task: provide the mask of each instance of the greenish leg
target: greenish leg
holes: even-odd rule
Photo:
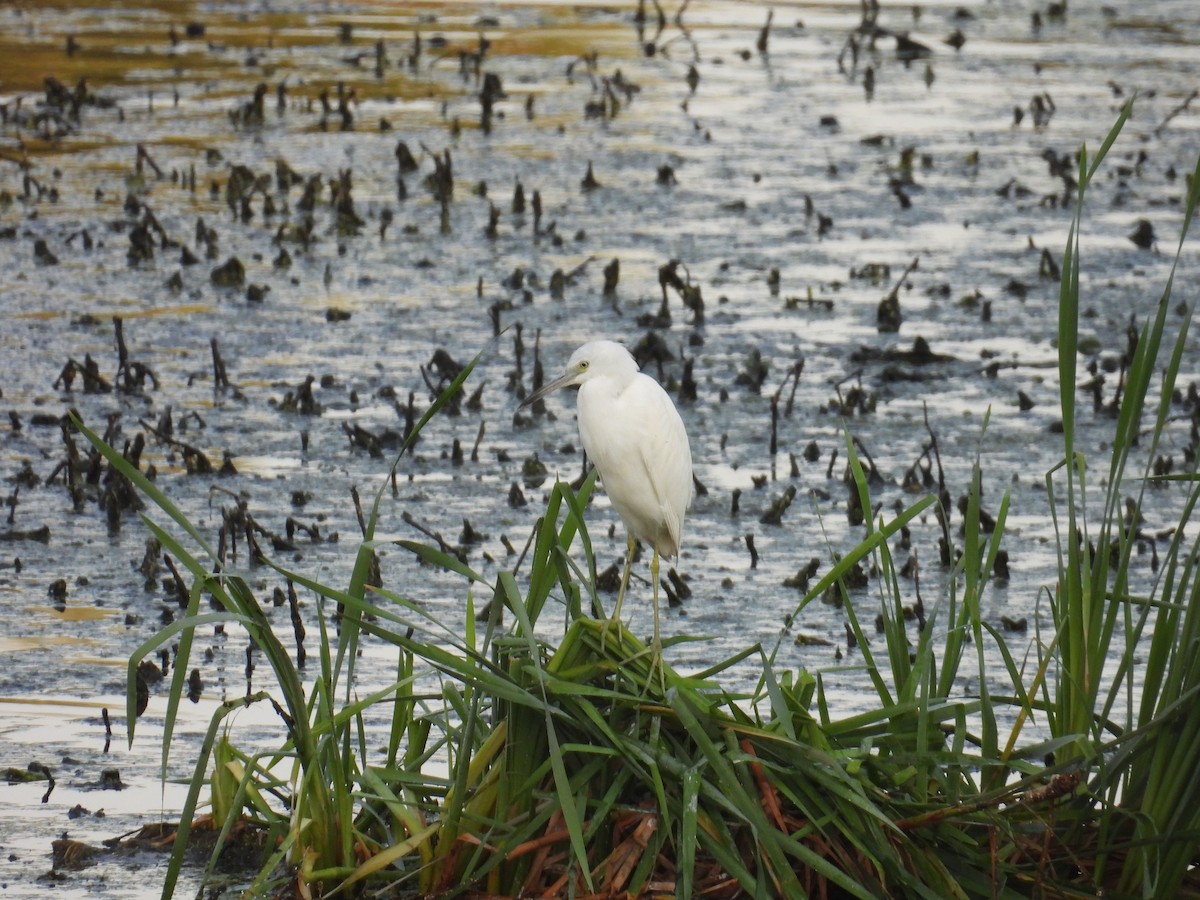
[[[650,566],[652,581],[653,613],[654,618],[652,652],[656,657],[661,658],[660,620],[659,613],[659,589],[660,557],[657,549],[654,549]]]
[[[601,645],[605,646],[609,627],[614,623],[620,623],[620,612],[629,582],[633,555],[636,548],[636,538],[630,534],[627,538],[627,551],[624,569],[618,595],[611,618],[604,623],[601,634]]]
[[[657,669],[662,691],[666,693],[665,670],[662,654],[662,646],[660,634],[659,593],[660,557],[656,547],[653,554],[650,566],[652,581],[653,613],[654,621],[653,639],[651,649],[651,678],[652,680]]]

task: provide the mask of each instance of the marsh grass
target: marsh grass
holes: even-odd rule
[[[1128,107],[1096,155],[1080,154],[1078,206],[1062,265],[1059,345],[1064,461],[1046,476],[1059,543],[1059,576],[1050,596],[1051,627],[1037,632],[1029,670],[982,611],[997,557],[1006,541],[1007,494],[989,533],[981,526],[982,460],[974,460],[963,529],[943,595],[931,603],[913,643],[906,604],[910,589],[897,571],[892,550],[906,525],[937,509],[932,495],[891,516],[876,508],[849,434],[845,449],[867,530],[861,544],[839,556],[796,608],[838,590],[876,701],[868,712],[842,717],[829,706],[820,674],[780,669],[775,649],[751,646],[701,672],[655,677],[644,645],[622,626],[603,632],[585,511],[593,484],[554,486],[522,572],[506,571],[489,580],[438,547],[401,540],[405,549],[466,579],[465,629],[446,628],[409,597],[371,584],[384,484],[369,509],[349,585],[340,589],[270,562],[280,575],[321,599],[319,672],[307,679],[273,631],[244,574],[226,566],[166,494],[80,422],[79,429],[169,519],[170,529],[145,516],[146,525],[192,576],[187,613],[137,650],[130,660],[129,740],[134,740],[136,665],[173,641],[179,648],[163,726],[164,777],[196,628],[229,622],[246,630],[274,674],[273,688],[220,706],[201,745],[162,894],[173,894],[194,820],[221,834],[252,825],[271,837],[252,893],[542,896],[957,897],[1124,895],[1174,897],[1190,882],[1200,828],[1200,542],[1186,531],[1200,492],[1193,470],[1169,484],[1187,495],[1149,591],[1134,595],[1129,572],[1138,533],[1122,502],[1132,483],[1136,512],[1155,483],[1148,462],[1171,425],[1172,398],[1196,298],[1171,325],[1173,274],[1139,333],[1106,458],[1088,461],[1075,445],[1081,215],[1087,188],[1124,122]],[[278,749],[247,756],[230,736],[228,714],[250,703],[271,703],[281,720]],[[367,697],[356,695],[354,669],[364,634],[394,650],[394,677]],[[866,560],[877,574],[877,609],[845,589],[849,568]],[[422,428],[469,378],[474,361],[434,403],[393,464],[393,473]],[[751,691],[723,687],[724,675],[740,664],[761,671]],[[366,718],[386,712],[391,721],[385,748],[368,746]],[[1196,208],[1199,163],[1184,215],[1180,249]],[[885,640],[874,649],[863,627],[879,613]],[[565,618],[565,630],[538,626],[548,609]],[[206,793],[211,817],[196,820]],[[1105,471],[1099,492],[1089,471]]]

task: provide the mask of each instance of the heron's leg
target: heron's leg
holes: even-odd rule
[[[660,622],[659,611],[659,587],[660,557],[657,549],[655,547],[650,565],[652,581],[653,614],[654,618],[653,627],[653,638],[652,649],[655,655],[661,656]]]
[[[605,643],[609,627],[615,622],[620,623],[620,613],[630,576],[633,555],[636,548],[636,539],[631,533],[627,538],[627,551],[623,573],[617,598],[611,618],[603,624],[601,635],[603,647]]]
[[[652,581],[653,615],[654,619],[653,628],[653,638],[651,648],[651,679],[653,679],[656,669],[660,682],[660,686],[664,694],[666,690],[664,662],[662,656],[662,645],[660,633],[659,592],[660,557],[656,546],[653,553],[650,565]]]

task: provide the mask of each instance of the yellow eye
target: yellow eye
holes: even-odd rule
[[[579,363],[579,367],[581,371],[588,369],[589,362],[585,360]]]

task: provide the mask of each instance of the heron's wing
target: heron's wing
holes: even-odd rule
[[[645,422],[644,437],[639,446],[643,469],[648,473],[650,485],[660,510],[671,546],[660,546],[660,552],[667,556],[674,556],[679,549],[684,515],[694,495],[693,471],[689,440],[682,419],[669,396],[661,386],[648,376],[641,375],[636,389],[650,414],[650,421]]]
[[[668,395],[651,377],[639,374],[618,396],[608,395],[582,387],[578,403],[580,435],[589,457],[598,470],[607,495],[631,534],[656,546],[663,556],[674,556],[678,549],[684,513],[692,497],[691,454],[684,425]]]

